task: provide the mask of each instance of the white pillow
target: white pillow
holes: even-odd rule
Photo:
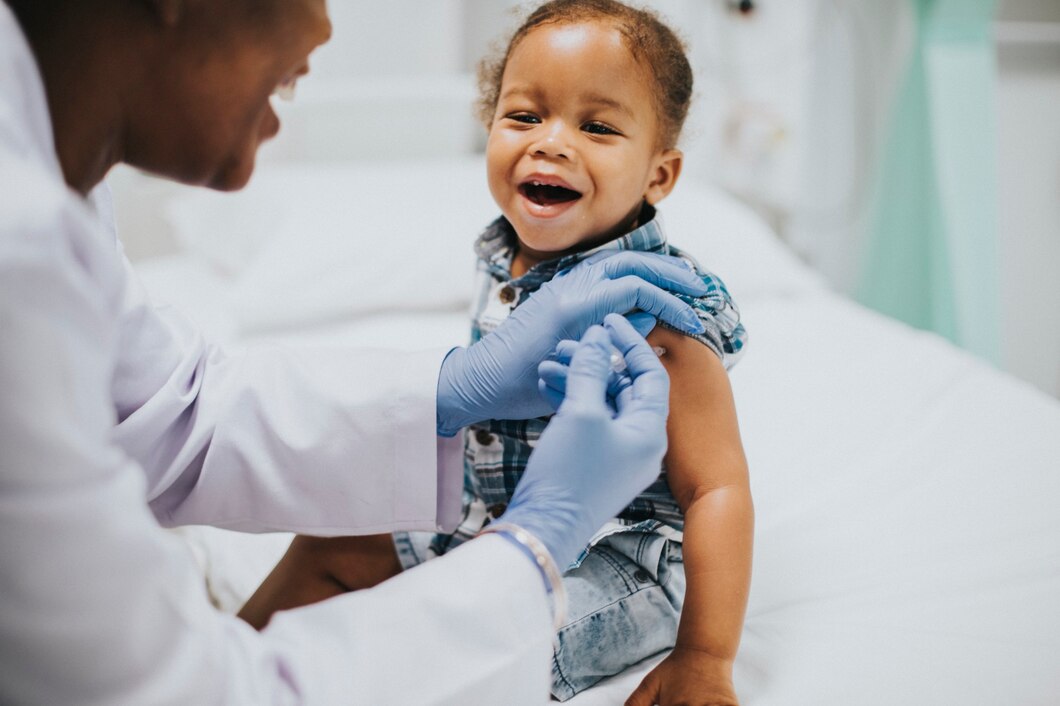
[[[669,242],[695,258],[701,266],[719,276],[737,301],[768,295],[790,295],[823,288],[823,280],[782,243],[765,221],[749,207],[715,186],[701,182],[687,181],[678,184],[674,191],[658,208]]]
[[[223,193],[201,188],[179,187],[163,206],[164,214],[180,250],[179,255],[189,255],[192,262],[203,266],[228,284],[239,278],[278,230],[287,217],[286,200],[273,197],[272,188],[267,179],[256,177],[245,190],[233,193]]]
[[[305,325],[386,310],[449,310],[468,306],[474,261],[472,244],[479,231],[497,214],[488,192],[481,157],[431,162],[287,166],[264,170],[242,194],[225,201],[192,194],[171,204],[172,221],[186,247],[212,262],[220,262],[233,277],[232,306],[239,328],[246,332]],[[236,240],[236,245],[219,245],[225,239]],[[240,261],[232,261],[232,253],[239,253]]]

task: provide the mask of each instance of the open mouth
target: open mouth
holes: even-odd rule
[[[575,201],[581,197],[581,193],[566,187],[555,184],[547,184],[532,179],[519,185],[519,192],[526,198],[533,203],[540,206],[547,206]]]

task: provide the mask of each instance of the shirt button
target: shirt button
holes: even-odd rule
[[[494,439],[493,435],[485,430],[480,429],[475,431],[475,438],[477,443],[483,446],[487,446],[493,443]]]
[[[651,580],[651,576],[646,570],[642,569],[638,569],[634,574],[635,580],[640,583],[646,583]]]
[[[500,301],[505,304],[510,304],[515,300],[516,294],[514,289],[511,285],[507,285],[499,291],[498,296]]]
[[[493,505],[488,508],[489,515],[493,518],[497,518],[501,516],[507,509],[507,505],[503,503],[499,503]]]

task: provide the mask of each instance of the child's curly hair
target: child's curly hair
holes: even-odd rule
[[[519,43],[535,28],[549,24],[573,24],[589,21],[611,22],[622,34],[634,59],[647,69],[654,82],[655,107],[660,123],[660,143],[662,148],[676,147],[691,102],[693,78],[684,43],[652,10],[632,8],[616,0],[552,0],[536,8],[510,38],[502,54],[487,57],[480,63],[478,72],[479,98],[477,104],[478,117],[488,129],[492,123],[499,97],[503,75],[510,56]]]

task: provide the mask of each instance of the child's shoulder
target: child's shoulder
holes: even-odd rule
[[[704,333],[691,336],[713,350],[720,356],[727,369],[732,367],[742,355],[747,339],[747,333],[743,325],[738,307],[721,277],[700,265],[698,261],[688,253],[675,246],[667,244],[668,254],[681,259],[699,276],[707,287],[707,292],[700,296],[676,295],[694,309],[704,326]]]
[[[707,286],[707,292],[699,297],[682,297],[688,300],[708,302],[724,299],[728,304],[735,307],[731,294],[720,276],[712,271],[705,268],[689,253],[673,245],[667,244],[667,254],[679,258],[685,262],[688,266]]]

